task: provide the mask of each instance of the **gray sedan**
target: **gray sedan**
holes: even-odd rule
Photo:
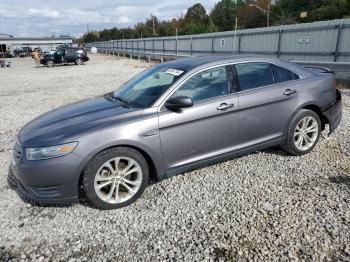
[[[302,155],[311,151],[317,143],[322,130],[328,125],[332,133],[341,121],[341,94],[336,89],[333,75],[326,69],[318,68],[311,70],[279,59],[255,56],[211,56],[171,61],[151,67],[135,77],[113,92],[62,107],[36,118],[21,129],[14,147],[8,180],[13,186],[17,186],[19,194],[26,199],[39,203],[64,204],[78,202],[80,189],[84,189],[87,199],[95,206],[102,209],[112,209],[128,205],[141,196],[150,179],[158,181],[186,171],[272,146],[280,146],[291,155]]]

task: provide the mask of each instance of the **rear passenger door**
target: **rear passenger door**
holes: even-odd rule
[[[66,49],[65,56],[65,57],[66,62],[74,62],[76,54],[74,53],[76,53],[76,49]]]
[[[236,63],[234,72],[237,86],[239,105],[238,124],[239,126],[237,144],[237,150],[254,148],[265,143],[275,143],[281,139],[285,128],[287,124],[298,105],[298,97],[299,91],[294,83],[299,77],[288,70],[278,66],[263,62],[251,62],[237,64]]]

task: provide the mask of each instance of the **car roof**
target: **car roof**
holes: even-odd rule
[[[303,67],[291,62],[274,57],[265,55],[249,54],[239,55],[220,55],[204,56],[185,58],[181,58],[162,64],[164,66],[172,68],[179,69],[185,71],[189,71],[198,67],[211,66],[228,63],[245,62],[263,62],[272,63],[286,68],[299,74],[305,74],[309,75],[309,72]]]
[[[167,66],[172,67],[183,70],[188,71],[192,69],[203,65],[215,63],[236,62],[237,60],[237,62],[243,59],[247,60],[256,59],[257,59],[257,57],[261,58],[263,56],[255,55],[214,55],[210,56],[203,56],[193,57],[179,58],[175,60],[165,63]]]

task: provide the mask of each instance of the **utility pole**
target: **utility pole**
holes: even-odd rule
[[[175,30],[176,36],[176,54],[178,54],[178,30],[176,26]]]
[[[268,4],[267,19],[267,27],[269,27],[270,21],[270,15],[271,1],[269,1]]]
[[[267,27],[269,27],[270,14],[271,2],[270,0],[268,3],[268,7],[269,8],[265,9],[255,4],[249,4],[249,6],[257,8],[259,10],[264,13],[267,17]]]
[[[235,10],[235,22],[234,33],[233,48],[233,54],[235,54],[236,48],[236,42],[237,28],[238,24],[237,13],[237,0],[235,0],[236,7]]]
[[[235,54],[236,48],[236,40],[237,30],[238,20],[236,16],[235,21],[235,27],[234,34],[233,49],[233,54]]]
[[[153,28],[153,34],[155,37],[155,25],[154,16],[152,16],[153,25],[152,30]]]

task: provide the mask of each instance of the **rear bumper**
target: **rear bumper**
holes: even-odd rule
[[[330,134],[337,128],[341,121],[342,115],[342,100],[340,91],[337,90],[337,99],[336,103],[332,105],[332,106],[325,111],[324,110],[323,114],[326,118],[328,121],[330,129],[329,134]]]

